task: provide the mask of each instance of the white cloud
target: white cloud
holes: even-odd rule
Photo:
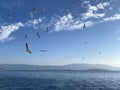
[[[53,19],[55,20],[54,23],[54,29],[56,32],[63,31],[69,31],[73,30],[82,29],[84,24],[87,26],[85,27],[88,27],[96,23],[93,23],[95,22],[89,21],[84,22],[79,19],[75,19],[72,15],[71,13],[68,14],[64,16],[58,18],[60,19]]]
[[[70,12],[68,15],[60,17],[58,20],[59,21],[56,21],[54,25],[56,25],[54,27],[55,31],[58,31],[66,29],[71,25],[72,22],[73,24],[73,17]]]
[[[105,13],[96,13],[91,10],[87,11],[89,12],[83,14],[82,17],[83,15],[83,20],[85,19],[92,18],[90,17],[95,18],[100,18],[105,16]]]
[[[104,9],[104,7],[102,3],[100,3],[96,6],[100,9]]]
[[[16,38],[12,36],[10,37],[9,37],[6,39],[8,42]]]
[[[85,4],[87,4],[91,2],[86,0],[82,2]]]
[[[118,38],[116,39],[120,41],[120,38]]]
[[[40,18],[37,19],[29,20],[25,23],[27,27],[28,26],[29,27],[34,26],[42,22],[42,19]]]
[[[97,4],[97,8],[100,9],[106,9],[104,8],[110,5],[108,2],[103,2],[105,3],[101,3]]]
[[[114,7],[110,7],[109,10],[112,10],[113,8]]]
[[[29,20],[24,23],[20,22],[15,23],[13,24],[5,25],[1,25],[0,28],[0,41],[4,41],[5,40],[9,41],[14,38],[10,37],[9,37],[11,33],[15,31],[20,29],[22,27],[32,27],[36,28],[36,24],[37,25],[42,22],[42,19],[40,18],[37,19]]]
[[[120,20],[120,14],[114,14],[113,16],[109,17],[103,19],[102,22],[111,21]]]
[[[88,3],[88,7],[87,5],[88,9],[87,12],[82,14],[83,19],[82,17],[83,21],[84,19],[95,18],[99,18],[97,19],[104,17],[105,15],[105,13],[99,13],[98,14],[99,10],[104,9],[106,9],[104,8],[110,5],[108,2],[103,2],[105,3],[100,3],[95,6],[93,6],[89,4]]]
[[[0,41],[3,41],[8,38],[11,33],[21,28],[22,27],[24,27],[23,23],[19,22],[18,23],[10,24],[11,25],[1,26],[0,29]]]
[[[95,6],[93,6],[89,4],[88,7],[88,11],[98,11],[98,8]]]
[[[75,24],[74,22],[72,26],[71,24],[68,28],[68,30],[72,30],[83,29],[83,26],[85,23],[86,27],[89,27],[93,25],[94,24],[96,23],[91,21],[82,22],[80,23],[79,21],[75,21]],[[76,22],[79,22],[78,25]]]
[[[110,5],[110,3],[108,2],[104,2],[103,5],[105,7]]]

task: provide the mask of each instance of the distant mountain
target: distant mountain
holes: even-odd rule
[[[51,65],[45,66],[32,65],[20,64],[0,64],[0,68],[3,70],[120,70],[120,67],[115,67],[107,65],[101,64],[72,64],[60,66],[49,66]]]

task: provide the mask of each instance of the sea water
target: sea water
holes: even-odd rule
[[[95,71],[73,71],[67,70],[69,71],[0,71],[0,90],[120,90],[120,72],[116,72],[100,71],[99,72]]]

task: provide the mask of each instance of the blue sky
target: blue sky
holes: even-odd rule
[[[0,17],[0,64],[8,63],[9,64],[23,64],[46,65],[61,65],[75,63],[83,63],[104,64],[116,66],[120,66],[120,25],[120,0],[31,0],[27,1],[23,0],[0,0],[0,12],[1,10]],[[25,45],[26,41],[25,36],[26,34],[28,37],[27,42],[32,53],[33,54],[25,53]],[[39,39],[35,33],[40,32],[40,37]],[[41,49],[49,51],[44,53],[40,52]],[[46,27],[48,27],[48,32],[44,32]],[[33,11],[33,6],[36,10],[36,12]],[[30,16],[31,11],[33,16]],[[83,28],[84,23],[86,27]],[[84,43],[87,42],[87,44]]]

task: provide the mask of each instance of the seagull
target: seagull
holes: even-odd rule
[[[48,28],[47,26],[45,31],[48,32]]]
[[[38,37],[39,39],[40,37],[40,33],[38,31],[36,34]]]
[[[84,24],[83,27],[84,28],[87,26]]]
[[[85,59],[85,57],[81,57],[81,59]]]
[[[46,7],[45,5],[42,9],[42,12],[45,12],[46,11]]]
[[[33,12],[37,12],[36,8],[32,7]]]
[[[23,43],[21,40],[20,42],[21,46]]]
[[[8,18],[12,19],[12,17],[9,13],[8,16],[7,14]]]
[[[27,35],[25,33],[25,39],[27,39]]]
[[[30,13],[30,17],[32,18],[33,17],[33,13],[31,11]]]
[[[87,41],[85,41],[84,44],[87,44]]]
[[[98,54],[101,54],[101,52],[98,52]]]
[[[31,53],[29,54],[33,53],[29,50],[28,43],[26,43],[26,52]]]
[[[46,50],[39,50],[42,52],[49,52]]]

